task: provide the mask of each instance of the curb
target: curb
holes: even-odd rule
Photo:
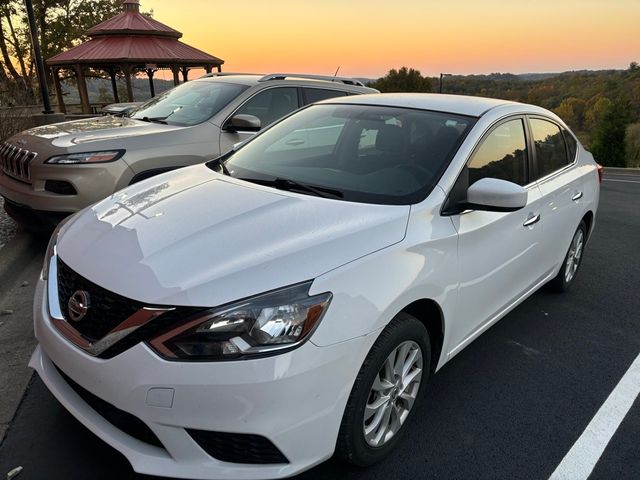
[[[21,272],[33,259],[38,253],[38,248],[42,242],[29,233],[22,230],[18,230],[15,235],[5,246],[0,249],[0,295],[7,288],[11,287],[15,279],[19,276]]]

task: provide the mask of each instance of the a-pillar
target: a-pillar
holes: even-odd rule
[[[57,97],[58,105],[58,110],[62,113],[66,114],[66,107],[64,102],[63,93],[59,76],[60,68],[56,67],[52,69],[52,75],[54,82],[55,89]]]
[[[112,67],[108,69],[107,70],[107,71],[110,77],[114,100],[115,104],[120,102],[119,97],[116,80],[116,70]]]
[[[87,114],[91,113],[90,106],[89,97],[87,89],[83,66],[79,65],[75,65],[75,70],[80,99],[83,113]]]
[[[155,91],[154,87],[153,78],[155,70],[150,68],[149,67],[146,71],[149,81],[150,93],[152,98],[155,97]]]

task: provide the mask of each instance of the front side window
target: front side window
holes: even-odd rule
[[[231,176],[254,182],[311,194],[308,188],[305,192],[301,186],[312,187],[316,194],[321,191],[332,197],[352,201],[387,204],[407,204],[419,202],[430,192],[476,119],[453,114],[399,108],[357,105],[320,104],[309,107],[282,121],[227,157],[225,165]]]
[[[468,165],[469,177],[469,185],[483,178],[496,178],[512,182],[524,186],[527,182],[527,151],[524,126],[522,119],[514,119],[501,124],[494,129],[485,139],[473,155]]]
[[[280,88],[270,88],[260,92],[248,100],[235,114],[247,114],[255,116],[261,120],[261,127],[264,128],[282,117],[294,111],[299,108],[297,88],[293,87],[282,87]]]
[[[536,118],[531,118],[530,122],[535,149],[538,173],[538,178],[543,177],[566,166],[569,163],[563,135],[559,127],[554,123],[544,120]]]
[[[191,81],[167,91],[145,103],[130,113],[131,118],[146,121],[163,123],[181,126],[189,126],[201,123],[209,119],[227,105],[242,92],[248,88],[247,86],[221,82],[201,81]]]

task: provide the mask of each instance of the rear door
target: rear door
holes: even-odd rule
[[[544,263],[549,274],[564,258],[572,237],[583,215],[584,189],[582,176],[576,165],[576,157],[577,143],[571,133],[555,122],[544,117],[532,116],[528,118],[533,143],[535,164],[534,175],[544,200],[541,222],[545,233],[544,237],[543,252],[539,261]]]
[[[515,212],[495,212],[468,210],[451,216],[458,234],[459,280],[459,298],[455,323],[450,328],[455,352],[462,348],[489,326],[497,316],[539,282],[544,273],[539,261],[542,251],[542,230],[539,222],[542,206],[542,195],[536,183],[530,181],[529,169],[531,157],[526,135],[526,119],[522,116],[508,118],[490,129],[472,155],[452,192],[463,192],[466,200],[466,188],[482,178],[496,178],[513,182],[524,187],[528,194],[527,206]]]

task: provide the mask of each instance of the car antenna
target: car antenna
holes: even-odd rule
[[[338,66],[334,75],[334,81],[335,79],[336,78],[339,71],[341,67],[342,66]]]

